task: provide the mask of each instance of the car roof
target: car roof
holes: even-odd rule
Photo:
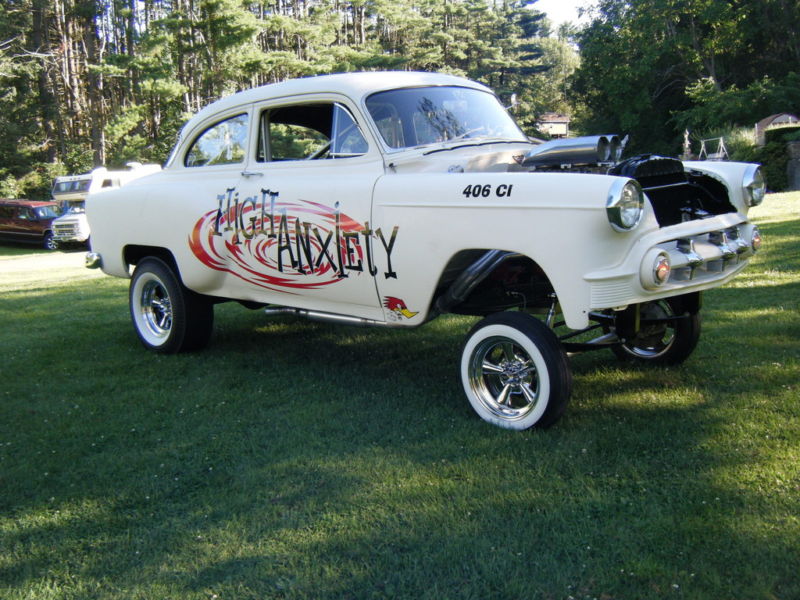
[[[0,204],[9,205],[16,205],[27,206],[33,208],[39,207],[46,206],[58,205],[58,203],[53,201],[36,201],[21,199],[0,199]]]
[[[265,85],[233,94],[216,101],[206,106],[187,122],[183,129],[184,134],[192,129],[198,121],[203,121],[210,115],[250,103],[281,97],[315,93],[339,93],[357,101],[372,93],[400,88],[434,86],[460,86],[491,92],[486,86],[462,77],[437,73],[394,71],[377,71],[373,72],[356,72],[314,76]]]

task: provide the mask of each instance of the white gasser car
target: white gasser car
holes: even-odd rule
[[[153,351],[169,353],[201,349],[211,338],[214,303],[229,300],[264,307],[267,315],[293,314],[332,322],[389,327],[417,327],[447,312],[484,317],[467,333],[460,368],[464,390],[475,411],[487,421],[513,430],[553,424],[563,413],[572,390],[568,352],[609,348],[622,358],[662,364],[680,363],[695,349],[700,331],[701,292],[733,279],[761,244],[760,232],[747,219],[748,209],[762,201],[765,189],[758,165],[724,162],[686,162],[649,154],[621,160],[622,142],[613,134],[542,143],[527,139],[491,90],[475,82],[441,74],[393,72],[340,74],[287,81],[234,94],[205,107],[186,124],[164,170],[89,198],[86,209],[93,236],[87,264],[111,275],[131,278],[129,302],[133,324],[142,343]]]

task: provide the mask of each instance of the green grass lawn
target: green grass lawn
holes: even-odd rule
[[[145,352],[134,335],[127,310],[127,283],[82,268],[83,254],[0,246],[0,597],[4,600],[42,599],[199,600],[374,598],[452,599],[644,599],[651,598],[795,600],[800,592],[800,193],[771,195],[754,212],[766,244],[745,273],[730,284],[705,295],[703,336],[695,353],[683,366],[669,369],[622,368],[609,351],[573,357],[574,393],[565,417],[550,430],[516,433],[489,426],[472,414],[456,374],[460,347],[471,318],[443,318],[415,331],[349,328],[284,318],[272,320],[234,304],[217,306],[215,335],[207,352],[164,357]]]

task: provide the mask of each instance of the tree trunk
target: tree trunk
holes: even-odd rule
[[[39,106],[45,140],[43,146],[47,161],[51,163],[56,161],[56,137],[53,125],[55,123],[57,114],[55,97],[51,89],[48,74],[49,69],[48,60],[45,55],[41,61],[41,67],[37,76],[37,89],[39,97]],[[47,9],[49,4],[48,0],[34,0],[33,5],[32,35],[33,49],[37,54],[46,55],[50,54],[50,47],[47,37]]]
[[[103,107],[103,76],[91,67],[99,66],[101,57],[98,48],[97,32],[95,23],[96,13],[96,6],[93,0],[83,3],[82,10],[83,40],[86,54],[85,58],[88,83],[89,115],[94,166],[101,166],[105,164],[105,140],[104,131],[105,117]]]

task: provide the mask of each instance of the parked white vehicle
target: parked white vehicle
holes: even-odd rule
[[[622,142],[614,135],[541,143],[529,141],[489,89],[466,79],[437,74],[392,72],[331,75],[284,82],[234,94],[203,109],[186,124],[164,170],[89,199],[87,211],[93,234],[87,265],[120,277],[131,277],[129,300],[133,324],[143,344],[156,352],[199,350],[211,337],[214,304],[228,299],[265,307],[267,315],[295,314],[334,322],[403,328],[420,326],[445,312],[483,316],[467,335],[460,364],[464,390],[475,411],[488,422],[514,429],[551,425],[562,415],[572,390],[568,352],[607,348],[624,358],[670,365],[686,359],[699,341],[701,292],[724,284],[743,269],[762,241],[756,227],[746,220],[748,209],[762,201],[765,189],[757,164],[689,162],[647,154],[621,161]]]
[[[63,215],[53,221],[54,240],[56,244],[75,243],[86,243],[90,237],[90,229],[85,213],[85,200],[90,193],[97,193],[104,190],[117,188],[127,182],[139,177],[159,171],[161,166],[150,164],[146,165],[135,162],[127,164],[128,169],[120,171],[110,171],[104,167],[99,167],[86,174],[56,177],[51,193],[54,200],[59,202],[63,210]]]

